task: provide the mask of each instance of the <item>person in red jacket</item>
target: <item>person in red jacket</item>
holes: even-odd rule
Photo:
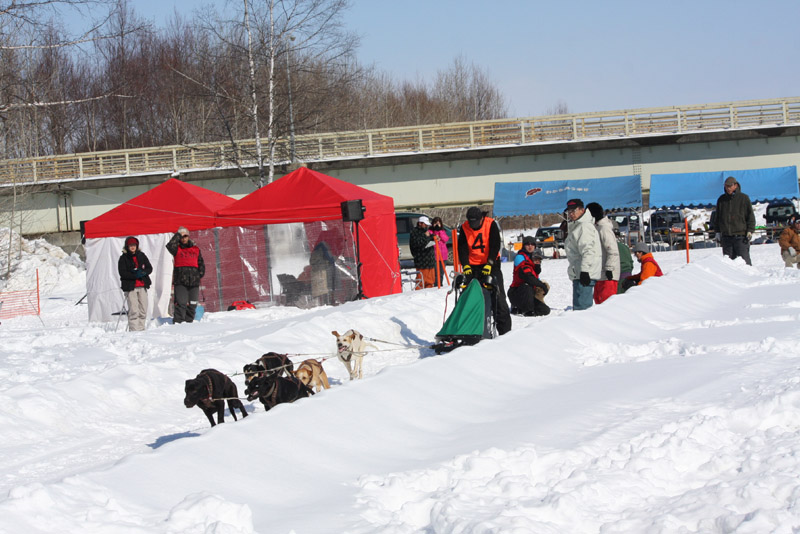
[[[664,274],[644,242],[640,241],[632,248],[634,253],[641,266],[641,270],[639,274],[626,278],[624,284],[626,288],[641,284],[645,280],[651,277],[659,277]]]
[[[521,314],[525,316],[541,316],[550,314],[550,309],[544,301],[544,297],[549,292],[549,285],[540,279],[541,263],[544,257],[540,251],[536,250],[530,255],[524,255],[525,259],[514,268],[513,280],[508,291],[508,297],[511,304]]]
[[[188,230],[184,227],[180,227],[176,233],[166,245],[167,250],[174,256],[173,283],[174,291],[174,304],[173,323],[193,322],[198,303],[200,282],[205,272],[205,265],[199,248],[190,238]]]

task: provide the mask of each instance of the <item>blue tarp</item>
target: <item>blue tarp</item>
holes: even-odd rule
[[[715,205],[720,195],[724,193],[723,185],[726,178],[733,175],[739,183],[741,191],[749,196],[753,203],[785,198],[790,199],[800,198],[796,166],[785,167],[748,170],[669,174],[655,174],[651,176],[650,198],[649,205],[656,208],[667,207],[695,207]]]
[[[514,216],[563,212],[569,199],[580,198],[586,204],[597,201],[605,209],[641,207],[641,178],[637,175],[621,177],[530,182],[499,182],[495,184],[494,205],[493,213],[495,217]]]

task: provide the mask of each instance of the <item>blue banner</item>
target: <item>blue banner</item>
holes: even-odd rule
[[[739,182],[741,191],[747,195],[752,202],[764,202],[776,199],[793,199],[800,198],[796,165],[787,167],[745,170],[671,174],[652,174],[651,179],[650,198],[649,205],[654,208],[669,207],[696,207],[716,205],[717,200],[724,192],[723,185],[726,178],[732,176]]]
[[[637,175],[619,177],[529,182],[499,182],[495,184],[493,216],[498,217],[556,213],[564,212],[568,199],[579,198],[585,203],[597,202],[605,209],[641,207],[641,178]]]

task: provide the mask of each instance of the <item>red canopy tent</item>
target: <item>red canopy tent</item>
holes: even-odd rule
[[[306,168],[301,168],[259,189],[217,212],[217,224],[221,226],[250,226],[295,223],[318,223],[317,228],[327,221],[342,221],[342,201],[361,200],[365,209],[364,218],[358,225],[359,230],[360,256],[362,264],[361,277],[364,296],[371,297],[386,295],[401,292],[394,206],[392,198]],[[342,226],[331,225],[318,232],[308,232],[309,249],[314,249],[319,242],[326,241],[332,249],[336,249],[334,234],[341,233]],[[340,250],[332,250],[333,255],[339,254]]]
[[[172,281],[173,257],[165,250],[165,244],[181,225],[192,231],[192,238],[202,250],[208,273],[202,282],[211,288],[210,294],[216,289],[218,277],[214,276],[216,261],[214,230],[216,223],[215,213],[236,200],[225,195],[175,179],[169,180],[85,223],[87,270],[87,292],[89,308],[89,319],[93,321],[110,321],[123,305],[117,264],[123,248],[123,239],[131,234],[139,239],[141,250],[147,255],[154,267],[148,302],[148,317],[168,317]],[[208,310],[217,311],[211,302]]]
[[[234,202],[231,197],[194,185],[173,178],[148,191],[85,223],[85,238],[95,238],[160,233],[174,233],[178,227],[185,226],[189,231],[216,227],[215,213]]]

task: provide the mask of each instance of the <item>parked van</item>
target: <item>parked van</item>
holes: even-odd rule
[[[643,238],[642,222],[641,215],[635,211],[619,211],[621,212],[610,213],[606,216],[613,222],[616,234],[627,242],[633,244],[644,239]]]

